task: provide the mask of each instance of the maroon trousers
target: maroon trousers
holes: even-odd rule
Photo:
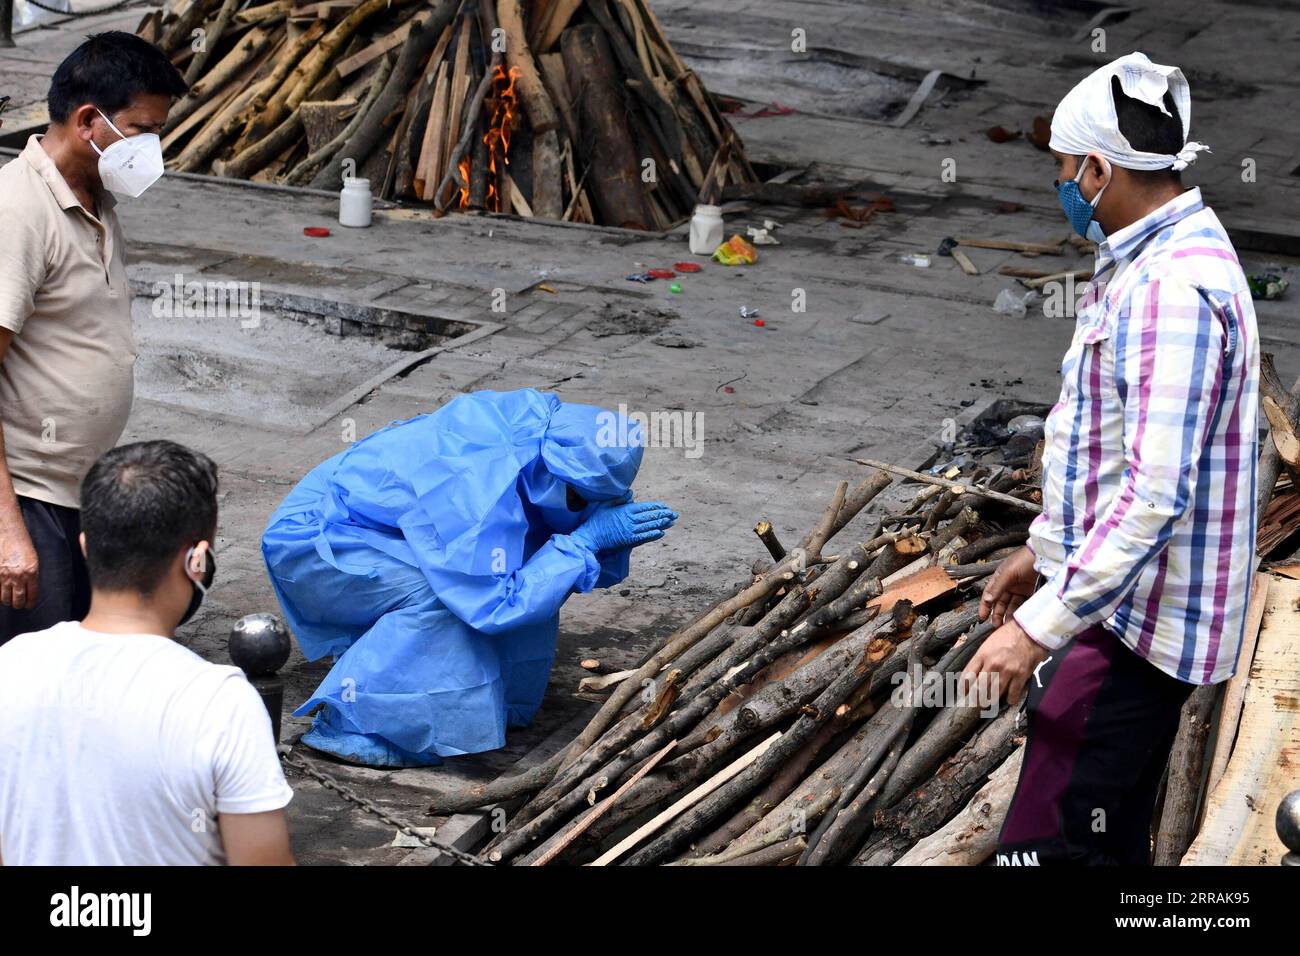
[[[1000,865],[1089,864],[1150,865],[1150,828],[1157,792],[1178,726],[1181,708],[1195,686],[1167,675],[1136,654],[1100,624],[1077,635],[1064,649],[1052,653],[1029,685],[1026,750],[1018,784],[1001,833],[995,861]]]

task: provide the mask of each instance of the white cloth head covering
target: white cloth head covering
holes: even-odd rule
[[[1209,150],[1204,144],[1187,141],[1190,124],[1191,104],[1189,86],[1181,70],[1176,67],[1155,64],[1142,52],[1134,52],[1118,58],[1095,71],[1076,85],[1060,102],[1052,118],[1050,147],[1059,152],[1076,156],[1095,151],[1122,168],[1137,170],[1184,169],[1194,162],[1199,151]],[[1120,131],[1111,86],[1111,77],[1118,77],[1123,91],[1128,96],[1159,108],[1165,115],[1170,115],[1163,102],[1165,92],[1170,93],[1181,120],[1185,145],[1177,154],[1150,153],[1134,149]]]

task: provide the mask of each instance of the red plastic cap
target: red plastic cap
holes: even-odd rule
[[[310,237],[327,237],[331,234],[329,229],[325,227],[306,227],[302,230],[304,235]]]

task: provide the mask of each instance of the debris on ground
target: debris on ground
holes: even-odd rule
[[[598,318],[587,324],[586,329],[595,337],[600,338],[618,335],[659,333],[664,331],[667,324],[679,318],[678,314],[672,311],[663,309],[645,309],[631,308],[607,301],[602,307]]]

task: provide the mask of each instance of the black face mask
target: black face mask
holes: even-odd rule
[[[205,567],[201,582],[190,578],[193,589],[192,597],[182,617],[177,626],[185,624],[192,618],[202,604],[203,600],[215,577],[215,557],[210,547],[205,556]],[[188,568],[194,551],[193,547],[187,553],[185,561],[186,574],[189,578]]]

